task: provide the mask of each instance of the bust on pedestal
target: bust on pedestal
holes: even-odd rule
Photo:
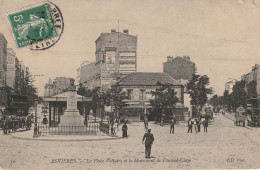
[[[84,125],[84,117],[79,114],[79,110],[77,108],[77,94],[76,87],[74,84],[75,81],[72,77],[70,80],[70,84],[68,88],[67,95],[67,107],[64,113],[64,115],[61,115],[60,119],[60,125],[64,126],[67,125]]]

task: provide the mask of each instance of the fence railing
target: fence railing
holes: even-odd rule
[[[46,124],[39,123],[38,130],[39,136],[58,135],[97,135],[102,133],[106,133],[107,135],[107,132],[104,127],[105,125],[102,124],[101,126],[99,122],[88,122],[88,124],[86,125],[67,125],[49,126],[48,124],[44,125]],[[99,128],[101,127],[102,125],[102,128]]]
[[[99,128],[100,126],[100,131],[107,134],[108,136],[109,134],[109,124],[102,122],[100,122]]]

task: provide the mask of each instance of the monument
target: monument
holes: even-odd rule
[[[84,126],[84,117],[79,114],[79,110],[77,108],[77,94],[76,87],[74,84],[75,81],[72,77],[70,80],[70,84],[68,88],[67,95],[67,107],[64,113],[64,115],[61,115],[60,120],[60,124],[58,125],[64,126],[73,125]]]

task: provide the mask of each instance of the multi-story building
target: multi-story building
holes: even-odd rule
[[[245,81],[247,83],[245,87],[247,94],[247,110],[251,115],[252,122],[250,123],[255,126],[259,126],[260,124],[260,110],[259,112],[260,104],[260,67],[258,64],[254,64],[256,65],[252,67],[252,71],[247,74],[241,76],[241,79]]]
[[[176,104],[176,108],[175,112],[178,119],[183,119],[184,90],[184,86],[167,74],[165,73],[138,72],[129,75],[122,79],[117,83],[113,86],[118,86],[122,88],[126,92],[128,96],[128,100],[126,100],[127,106],[125,111],[125,115],[128,115],[127,120],[137,121],[142,120],[145,114],[149,115],[149,120],[155,120],[157,114],[151,110],[150,101],[153,97],[151,92],[156,90],[158,87],[157,83],[158,81],[162,83],[168,83],[172,84],[174,89],[176,93],[177,98],[179,99],[179,103]]]
[[[5,91],[6,83],[6,79],[7,63],[7,41],[2,33],[0,33],[0,106],[3,106],[7,104],[7,97]]]
[[[14,51],[12,48],[8,48],[7,51],[7,73],[6,82],[7,86],[11,87],[12,89],[16,90],[18,89],[18,85],[20,76],[21,69],[20,71],[20,65],[19,60],[18,60]]]
[[[2,33],[0,33],[0,87],[5,87],[6,85],[6,80],[7,64],[7,41]]]
[[[191,61],[189,56],[185,56],[181,57],[177,56],[178,57],[173,58],[173,56],[167,56],[167,60],[164,64],[163,62],[163,72],[168,74],[172,77],[177,80],[179,80],[180,83],[185,86],[192,77],[193,74],[195,74],[196,68],[195,63]],[[185,89],[184,90],[184,106],[188,108],[189,108],[190,113],[192,113],[192,108],[190,104],[191,99],[189,94],[187,93]],[[191,114],[190,116],[192,116]]]
[[[25,78],[29,76],[29,68],[25,66],[21,61],[20,63],[20,77],[24,79]]]
[[[179,56],[174,58],[171,56],[167,56],[167,62],[163,63],[163,72],[168,74],[174,78],[174,79],[179,80],[179,79],[190,80],[192,76],[195,72],[196,71],[196,67],[194,62],[190,61],[190,57],[188,56],[179,57]]]
[[[53,96],[53,86],[54,86],[52,82],[51,78],[49,78],[48,83],[45,84],[44,89],[44,97],[49,97]]]
[[[93,62],[86,61],[81,64],[81,65],[77,70],[77,80],[78,84],[82,84],[85,87],[89,87],[87,88],[92,89],[96,87],[96,64],[97,63]]]
[[[229,92],[228,93],[228,94],[232,93],[233,89],[234,84],[235,86],[236,80],[232,80],[230,81],[225,83],[225,91]]]
[[[56,77],[53,81],[53,83],[50,78],[48,82],[48,83],[45,84],[44,89],[44,95],[45,97],[49,96],[48,97],[63,93],[65,91],[66,91],[70,83],[70,78],[62,77]]]
[[[137,36],[129,35],[128,30],[123,30],[123,33],[118,32],[117,33],[115,29],[111,29],[111,33],[102,33],[96,41],[95,40],[96,46],[96,86],[101,87],[102,91],[106,89],[116,82],[119,77],[121,78],[131,73],[136,72],[137,68]]]
[[[260,66],[258,64],[254,64],[256,65],[252,67],[252,71],[247,74],[245,74],[241,76],[241,80],[243,80],[247,82],[247,87],[246,85],[247,89],[246,87],[247,92],[248,92],[253,89],[255,89],[252,91],[255,91],[255,94],[251,93],[248,93],[249,96],[247,97],[252,98],[258,98],[259,101],[260,99]]]

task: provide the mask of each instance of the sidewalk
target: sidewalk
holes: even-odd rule
[[[235,121],[235,113],[228,113],[228,112],[223,115],[223,116],[233,121]]]
[[[235,113],[225,113],[225,115],[222,115],[225,117],[229,119],[234,122],[235,120]],[[252,130],[257,128],[252,127],[247,125],[247,121],[245,127],[246,128],[251,129]]]

